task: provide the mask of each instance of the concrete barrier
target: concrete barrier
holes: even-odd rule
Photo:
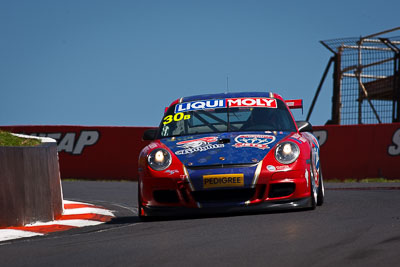
[[[43,137],[49,137],[57,140],[58,145],[59,159],[61,178],[104,180],[137,180],[138,174],[138,156],[142,148],[151,142],[142,140],[142,136],[145,130],[155,127],[135,127],[113,126],[84,126],[52,125],[35,125],[33,126],[0,126],[0,129],[16,133],[21,133]]]
[[[62,194],[56,141],[49,138],[42,138],[42,144],[34,147],[0,147],[0,227],[11,226],[21,226],[38,221],[50,221],[56,219],[61,216],[63,211],[62,200]]]

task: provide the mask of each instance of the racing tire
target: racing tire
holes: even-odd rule
[[[137,193],[138,197],[138,203],[137,214],[140,220],[144,221],[147,220],[147,216],[146,218],[145,213],[142,205],[141,192],[140,181],[138,181]]]
[[[325,192],[323,180],[321,169],[319,171],[319,184],[317,194],[317,206],[322,206],[324,202]]]
[[[316,189],[315,188],[315,182],[312,182],[312,185],[310,187],[310,198],[311,204],[310,208],[311,210],[315,210],[316,208],[316,204],[317,202],[315,197],[315,193],[314,193]]]
[[[310,204],[310,210],[315,210],[317,205],[317,192],[318,188],[316,188],[315,181],[315,179],[313,169],[313,165],[311,160],[310,169]]]

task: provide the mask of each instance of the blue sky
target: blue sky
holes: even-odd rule
[[[165,106],[179,97],[197,94],[226,92],[226,77],[229,76],[229,91],[274,91],[288,99],[303,98],[305,106],[304,113],[295,112],[296,119],[305,119],[317,86],[331,54],[319,41],[336,38],[363,36],[400,26],[399,16],[400,2],[395,0],[377,2],[373,1],[216,1],[180,1],[170,0],[124,1],[78,0],[61,1],[55,0],[43,1],[0,0],[0,125],[102,125],[125,126],[155,126],[159,124]],[[313,125],[323,125],[331,116],[332,74],[329,75],[310,120]]]

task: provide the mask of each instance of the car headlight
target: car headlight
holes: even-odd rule
[[[172,160],[171,161],[171,156],[169,152],[163,148],[159,148],[154,150],[148,155],[148,163],[149,165],[153,170],[160,171],[167,169],[170,165]]]
[[[287,141],[281,143],[276,147],[275,152],[275,157],[277,161],[283,164],[289,164],[294,162],[298,157],[300,153],[300,149],[299,149],[298,145],[292,142]]]

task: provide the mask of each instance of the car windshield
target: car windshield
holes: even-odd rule
[[[265,98],[243,98],[240,103],[237,99],[232,100],[228,99],[204,100],[178,104],[171,106],[166,113],[160,125],[159,134],[160,138],[176,136],[209,133],[253,131],[297,131],[291,115],[286,106],[281,100]]]

